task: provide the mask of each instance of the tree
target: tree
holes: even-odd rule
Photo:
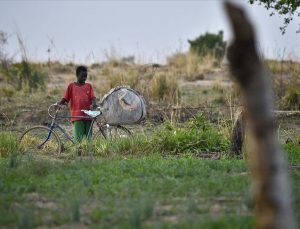
[[[210,33],[208,33],[208,32],[203,35],[201,35],[194,40],[188,40],[188,41],[190,45],[190,51],[195,52],[201,57],[211,53],[212,54],[220,61],[223,57],[225,52],[226,42],[223,41],[223,31],[219,31],[218,34]]]
[[[296,10],[300,7],[300,1],[298,0],[249,0],[250,4],[255,4],[253,3],[258,2],[259,5],[263,5],[266,9],[271,10],[270,16],[273,16],[276,12],[280,15],[284,16],[284,19],[283,26],[279,27],[283,35],[284,34],[288,25],[293,19],[295,15],[299,17],[300,17],[300,12]],[[300,26],[299,24],[299,28],[297,32],[300,32]]]

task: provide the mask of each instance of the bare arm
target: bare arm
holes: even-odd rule
[[[64,98],[63,98],[56,104],[61,105],[67,105],[68,101]]]
[[[97,108],[96,97],[93,97],[92,100],[92,109],[95,110]]]

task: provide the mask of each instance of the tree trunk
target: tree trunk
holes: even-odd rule
[[[239,85],[245,100],[244,102],[247,110],[247,119],[249,123],[250,132],[253,138],[254,143],[251,151],[249,160],[252,177],[252,182],[254,190],[258,228],[282,228],[289,229],[296,228],[294,217],[291,205],[291,198],[287,170],[287,166],[276,135],[276,125],[274,112],[274,105],[272,92],[270,87],[271,83],[256,50],[256,42],[254,29],[242,10],[238,7],[231,3],[225,2],[225,8],[229,17],[233,32],[234,39],[228,50],[227,56],[228,58],[232,75]]]

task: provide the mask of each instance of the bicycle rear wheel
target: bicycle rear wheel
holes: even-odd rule
[[[131,138],[132,136],[132,132],[125,127],[120,125],[113,126],[107,125],[103,125],[98,132],[94,135],[96,139],[98,137],[103,137],[108,140],[122,139],[127,138]]]
[[[35,126],[25,131],[22,135],[20,139],[20,143],[21,147],[25,153],[32,153],[37,154],[35,153],[44,154],[49,154],[53,155],[62,153],[61,152],[61,143],[60,139],[56,133],[52,130],[50,130],[50,128],[43,126]]]

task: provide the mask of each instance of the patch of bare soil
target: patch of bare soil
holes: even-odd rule
[[[222,197],[218,197],[213,199],[213,203],[211,205],[209,209],[209,212],[212,217],[217,218],[223,215],[228,212],[231,212],[235,214],[244,215],[250,215],[251,213],[247,206],[243,203],[241,203],[241,199],[237,198],[230,198]]]
[[[198,152],[194,154],[196,157],[203,159],[207,159],[218,160],[221,158],[221,152]]]
[[[53,202],[48,200],[40,194],[38,193],[28,193],[27,195],[27,199],[31,202],[37,207],[43,209],[57,210],[58,209],[57,204]]]

